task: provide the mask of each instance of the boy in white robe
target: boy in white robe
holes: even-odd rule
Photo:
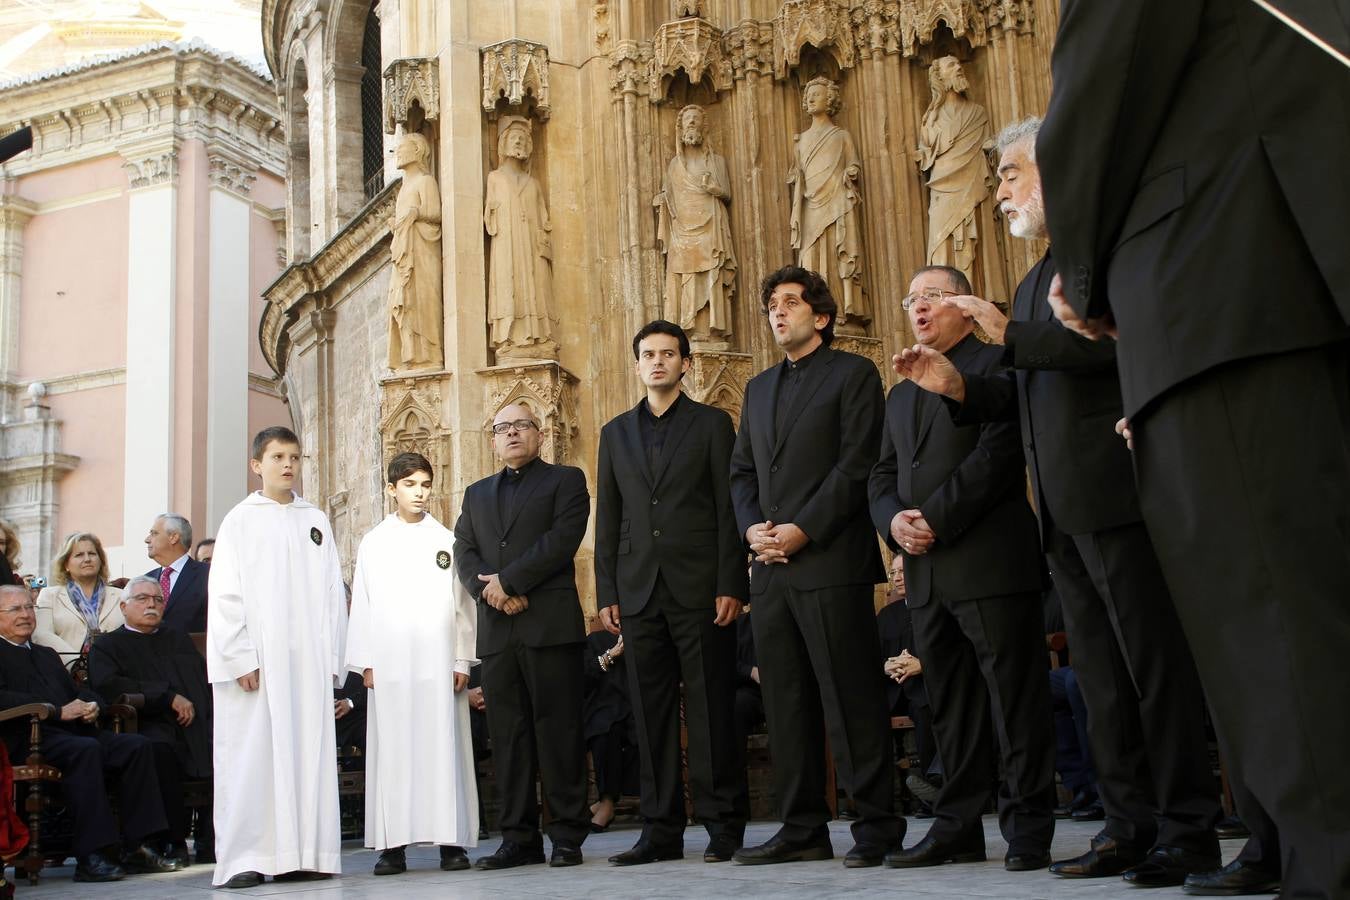
[[[251,494],[227,514],[218,531],[208,590],[207,668],[214,694],[214,815],[217,863],[212,885],[236,888],[256,886],[269,874],[280,880],[323,878],[340,871],[340,829],[332,690],[342,667],[346,617],[345,593],[330,523],[321,511],[291,491],[302,453],[297,436],[285,427],[266,428],[254,438],[250,468],[262,481],[262,490]]]
[[[439,843],[441,870],[469,869],[465,846],[477,845],[478,809],[467,696],[464,692],[475,660],[476,606],[455,577],[451,555],[454,535],[426,511],[432,484],[431,463],[418,453],[402,453],[390,462],[386,489],[397,509],[364,537],[358,550],[347,639],[346,667],[362,675],[368,691],[366,764],[366,846],[382,850],[373,874],[390,875],[407,871],[405,846],[417,843]]]

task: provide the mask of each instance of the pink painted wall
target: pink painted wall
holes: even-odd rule
[[[79,464],[59,485],[59,508],[55,530],[58,545],[62,536],[76,530],[89,530],[100,536],[106,547],[122,544],[123,492],[119,489],[124,480],[125,416],[125,390],[123,384],[108,387],[53,396],[49,398],[53,417],[63,421],[63,451],[81,458]]]

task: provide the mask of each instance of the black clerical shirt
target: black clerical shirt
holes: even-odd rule
[[[504,528],[510,516],[520,484],[539,460],[537,456],[517,469],[513,469],[508,466],[504,468],[498,495],[498,511],[501,522]]]
[[[675,400],[660,417],[652,413],[645,397],[640,403],[639,423],[642,441],[649,468],[654,474],[661,458],[666,440],[672,429],[672,424],[682,405],[683,393],[679,392]]]
[[[806,368],[817,354],[823,344],[794,362],[786,358],[782,361],[775,412],[775,434],[781,434],[793,401],[804,377]]]

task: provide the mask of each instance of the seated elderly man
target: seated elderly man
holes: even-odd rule
[[[187,864],[187,811],[182,803],[182,778],[211,778],[212,770],[211,697],[204,660],[186,632],[161,626],[165,606],[159,581],[149,576],[137,576],[129,580],[121,604],[125,625],[95,638],[89,657],[90,679],[95,690],[108,699],[125,694],[142,694],[145,700],[139,716],[138,731],[153,742],[157,774],[170,840],[163,853]],[[209,829],[198,828],[197,861],[207,861]]]
[[[123,878],[126,870],[108,859],[103,850],[117,843],[117,830],[104,781],[105,770],[116,772],[119,781],[120,821],[127,846],[134,848],[122,860],[129,871],[168,872],[181,868],[176,861],[164,858],[155,848],[157,840],[162,840],[167,828],[155,769],[154,752],[148,738],[138,734],[117,734],[97,728],[101,699],[89,689],[78,687],[54,650],[29,641],[36,625],[35,605],[28,591],[20,586],[0,586],[0,709],[33,703],[50,703],[60,711],[57,718],[44,723],[41,751],[48,762],[62,770],[61,790],[74,824],[75,881],[114,881]],[[2,725],[0,731],[12,759],[27,757],[29,728],[26,720],[13,720]]]

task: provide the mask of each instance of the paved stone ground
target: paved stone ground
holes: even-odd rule
[[[173,875],[133,876],[114,884],[73,884],[71,867],[45,871],[42,883],[34,889],[21,880],[17,896],[43,898],[121,898],[125,900],[186,900],[234,897],[283,896],[297,900],[429,900],[435,898],[629,897],[704,900],[711,898],[752,898],[885,897],[1036,898],[1167,898],[1184,896],[1179,888],[1142,892],[1114,878],[1088,881],[1060,880],[1044,872],[1008,873],[1001,867],[1005,846],[993,817],[985,817],[989,862],[913,870],[844,869],[839,860],[758,867],[702,863],[705,836],[693,827],[686,834],[687,858],[681,861],[626,868],[609,867],[607,857],[631,846],[639,834],[636,826],[591,836],[583,848],[587,861],[582,867],[555,870],[539,865],[498,872],[441,872],[435,847],[413,847],[408,852],[410,868],[406,875],[377,878],[369,874],[377,855],[349,841],[343,851],[344,877],[324,882],[265,884],[249,890],[211,892],[211,866],[195,866]],[[1059,823],[1052,852],[1056,860],[1083,852],[1100,823]],[[841,858],[851,845],[847,822],[834,822],[831,829],[836,854]],[[773,823],[755,823],[747,830],[748,843],[762,842],[777,829]],[[926,833],[929,822],[910,819],[907,846]],[[471,858],[495,849],[499,842],[495,836],[470,853]],[[1242,842],[1226,841],[1223,848],[1225,862],[1237,854]]]

